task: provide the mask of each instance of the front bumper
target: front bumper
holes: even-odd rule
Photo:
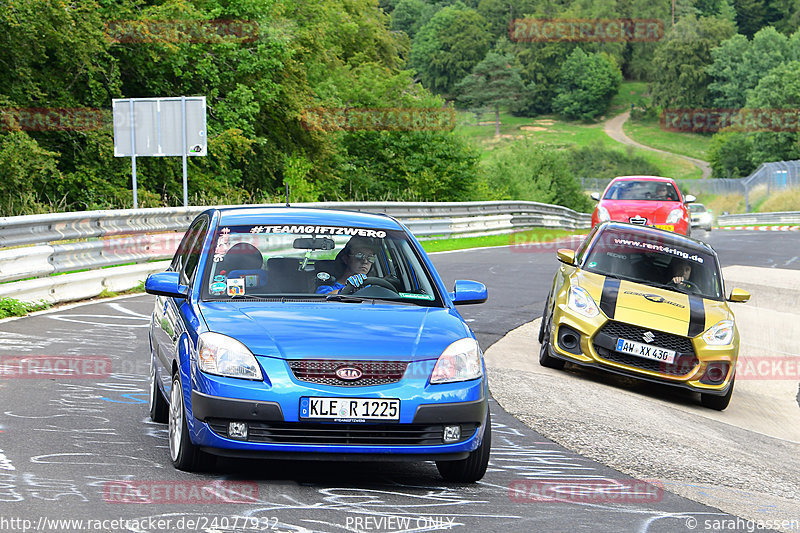
[[[359,460],[453,460],[465,458],[481,444],[488,411],[488,393],[485,377],[467,382],[433,385],[426,383],[436,360],[410,363],[405,377],[398,383],[360,387],[342,387],[297,381],[285,360],[258,357],[267,380],[249,381],[210,375],[194,370],[190,400],[186,405],[192,442],[212,454],[241,457],[270,457],[329,460],[344,458]],[[400,420],[392,422],[354,422],[312,421],[299,418],[300,397],[400,398]],[[244,422],[248,424],[248,436],[246,440],[229,437],[227,431],[229,422]],[[452,442],[444,442],[444,426],[460,426],[461,438]]]
[[[688,364],[678,370],[662,365],[639,364],[637,356],[629,356],[630,364],[605,358],[600,353],[608,343],[599,332],[609,320],[601,314],[593,319],[583,318],[570,313],[566,306],[559,304],[556,308],[552,323],[550,351],[550,356],[586,367],[591,367],[637,379],[664,384],[707,394],[718,395],[726,394],[733,379],[738,351],[738,340],[727,346],[707,346],[700,336],[691,339],[696,364]],[[706,371],[710,363],[728,363],[728,372],[723,380],[715,384],[704,382]],[[578,345],[570,350],[560,344],[558,333],[562,325],[571,328],[580,336]],[[661,370],[648,369],[647,366],[662,366]],[[650,363],[645,358],[642,363]]]

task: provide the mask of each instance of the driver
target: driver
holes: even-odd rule
[[[369,238],[354,236],[348,242],[336,258],[337,275],[331,278],[332,284],[322,284],[316,290],[317,294],[338,294],[348,283],[356,289],[362,288],[365,280],[376,259],[376,253],[374,244]]]
[[[691,265],[685,262],[678,260],[672,262],[671,271],[671,276],[672,274],[671,282],[676,285],[685,285],[689,282],[689,278],[691,275]]]

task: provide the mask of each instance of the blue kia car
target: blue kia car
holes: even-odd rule
[[[168,422],[170,459],[178,470],[200,470],[212,456],[339,460],[435,461],[440,474],[448,481],[473,482],[483,477],[489,460],[491,429],[484,361],[479,344],[454,305],[481,303],[488,297],[484,284],[459,279],[449,293],[419,243],[401,223],[390,216],[331,210],[282,207],[243,207],[206,210],[191,223],[167,271],[149,276],[145,291],[156,296],[150,330],[150,417],[157,422]]]

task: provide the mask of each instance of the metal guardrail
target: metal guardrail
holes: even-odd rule
[[[719,226],[733,226],[756,225],[790,225],[800,224],[800,212],[774,212],[770,213],[751,213],[743,214],[721,215],[717,217],[717,222]]]
[[[46,300],[53,303],[97,296],[104,290],[119,291],[134,287],[150,273],[164,270],[166,263],[153,261],[171,258],[193,218],[208,207],[92,211],[9,217],[0,218],[0,297],[11,297],[26,301]],[[496,201],[447,203],[443,202],[392,203],[378,202],[298,203],[292,207],[319,207],[388,214],[400,219],[419,239],[440,236],[448,238],[505,233],[532,227],[547,227],[568,229],[589,228],[591,215],[576,212],[564,207],[534,202]],[[281,207],[281,203],[261,207]],[[90,272],[74,272],[84,268]]]

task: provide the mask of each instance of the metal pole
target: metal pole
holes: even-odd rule
[[[186,141],[187,137],[186,130],[187,127],[186,122],[186,96],[181,96],[182,112],[182,150],[183,184],[183,206],[188,207],[188,189],[187,166],[187,150]]]
[[[133,99],[129,100],[130,117],[131,139],[132,177],[133,206],[134,210],[138,208],[137,185],[136,155],[135,142],[134,106]]]

